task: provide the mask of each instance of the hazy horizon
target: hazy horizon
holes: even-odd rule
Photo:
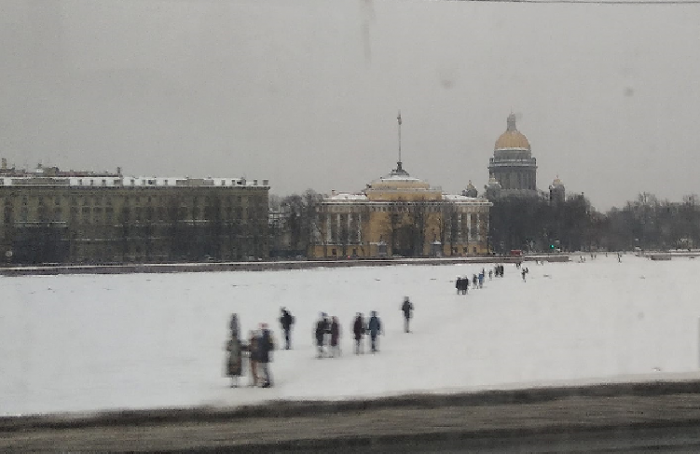
[[[700,155],[694,151],[700,98],[700,5],[601,5],[452,2],[409,0],[100,0],[0,0],[0,97],[0,156],[20,167],[34,167],[38,162],[66,169],[117,170],[132,175],[242,177],[270,181],[272,194],[286,195],[310,188],[319,192],[356,191],[396,166],[397,157],[397,111],[403,113],[402,158],[406,171],[450,193],[459,193],[471,180],[481,193],[488,178],[488,161],[512,111],[518,116],[518,129],[529,138],[538,166],[538,188],[545,190],[558,175],[569,193],[584,193],[598,211],[620,206],[645,191],[675,202],[698,191],[697,174]]]

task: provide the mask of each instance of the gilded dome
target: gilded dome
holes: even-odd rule
[[[494,150],[513,149],[531,150],[531,148],[528,139],[516,129],[516,119],[514,114],[510,114],[507,120],[507,129],[497,140],[495,144]]]

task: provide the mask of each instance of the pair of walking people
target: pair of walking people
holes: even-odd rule
[[[376,311],[372,311],[369,321],[365,324],[365,322],[363,314],[358,312],[353,323],[353,331],[355,342],[355,354],[365,353],[364,351],[362,339],[365,334],[369,334],[370,348],[372,353],[378,353],[378,336],[384,333],[381,321]]]
[[[229,325],[231,334],[230,338],[227,342],[225,347],[228,352],[227,368],[226,373],[232,380],[231,387],[238,387],[238,378],[243,375],[243,358],[245,353],[249,360],[250,386],[259,386],[267,388],[272,386],[272,377],[269,367],[272,357],[271,353],[275,348],[274,338],[266,323],[261,323],[259,332],[251,331],[247,345],[239,339],[239,326],[237,314],[233,314]]]
[[[321,313],[319,319],[316,324],[314,335],[316,341],[317,351],[317,357],[320,358],[327,356],[333,357],[340,356],[341,352],[339,344],[340,332],[340,326],[337,316],[330,317],[325,313]]]

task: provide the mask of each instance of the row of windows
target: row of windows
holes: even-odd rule
[[[353,213],[364,210],[371,212],[418,212],[439,213],[448,210],[448,207],[434,206],[399,205],[395,206],[381,206],[359,207],[335,206],[326,206],[319,207],[319,212],[346,213]],[[458,208],[454,208],[454,212],[465,213],[473,212],[473,208],[460,207]]]
[[[455,255],[462,253],[465,254],[469,254],[469,246],[464,246],[463,248],[455,247],[452,248],[452,254]],[[352,248],[351,253],[351,257],[358,257],[358,252],[357,248]],[[332,256],[338,256],[338,251],[336,248],[332,248],[330,252]],[[383,251],[386,255],[386,246],[382,247],[381,244],[379,248],[381,253]],[[477,254],[477,247],[473,246],[472,249],[472,254]]]
[[[71,222],[96,223],[106,222],[110,223],[117,219],[121,221],[155,221],[190,220],[212,220],[219,219],[223,221],[236,220],[243,220],[246,213],[248,219],[263,219],[267,221],[266,210],[250,208],[244,211],[241,207],[227,207],[217,212],[212,209],[195,207],[191,209],[179,208],[176,214],[164,207],[136,207],[132,209],[126,209],[116,212],[113,207],[84,207],[71,207],[68,211]],[[35,212],[22,206],[16,214],[11,207],[4,207],[4,224],[11,224],[14,217],[19,222],[65,222],[65,210],[61,207],[56,207],[52,210],[41,205]]]
[[[209,196],[202,197],[180,198],[150,197],[152,196],[135,197],[83,196],[79,197],[74,195],[66,196],[39,196],[33,197],[23,196],[21,199],[21,206],[28,206],[34,202],[39,206],[43,206],[53,204],[57,206],[61,205],[64,200],[70,202],[70,205],[92,205],[96,206],[105,205],[111,206],[116,202],[122,201],[124,205],[138,205],[142,203],[147,204],[157,203],[159,205],[169,204],[173,201],[179,201],[180,205],[216,205],[217,199]],[[248,201],[252,204],[264,204],[264,198],[245,198],[241,196],[232,196],[225,198],[218,198],[220,206],[226,205],[230,206],[235,205],[240,205]],[[6,206],[11,206],[13,203],[13,198],[5,197],[2,203]]]

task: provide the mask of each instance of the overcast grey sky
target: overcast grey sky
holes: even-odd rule
[[[403,113],[403,162],[409,173],[456,194],[471,180],[481,191],[488,178],[487,162],[512,110],[518,115],[518,129],[528,137],[538,164],[538,186],[545,190],[558,174],[570,192],[584,192],[599,211],[622,205],[643,190],[678,202],[685,194],[700,193],[700,5],[601,5],[488,3],[403,0],[0,0],[0,155],[19,166],[43,164],[76,169],[113,170],[120,166],[130,175],[243,177],[270,180],[273,194],[284,195],[312,188],[320,192],[360,190],[370,181],[392,170],[397,159],[397,109]]]

